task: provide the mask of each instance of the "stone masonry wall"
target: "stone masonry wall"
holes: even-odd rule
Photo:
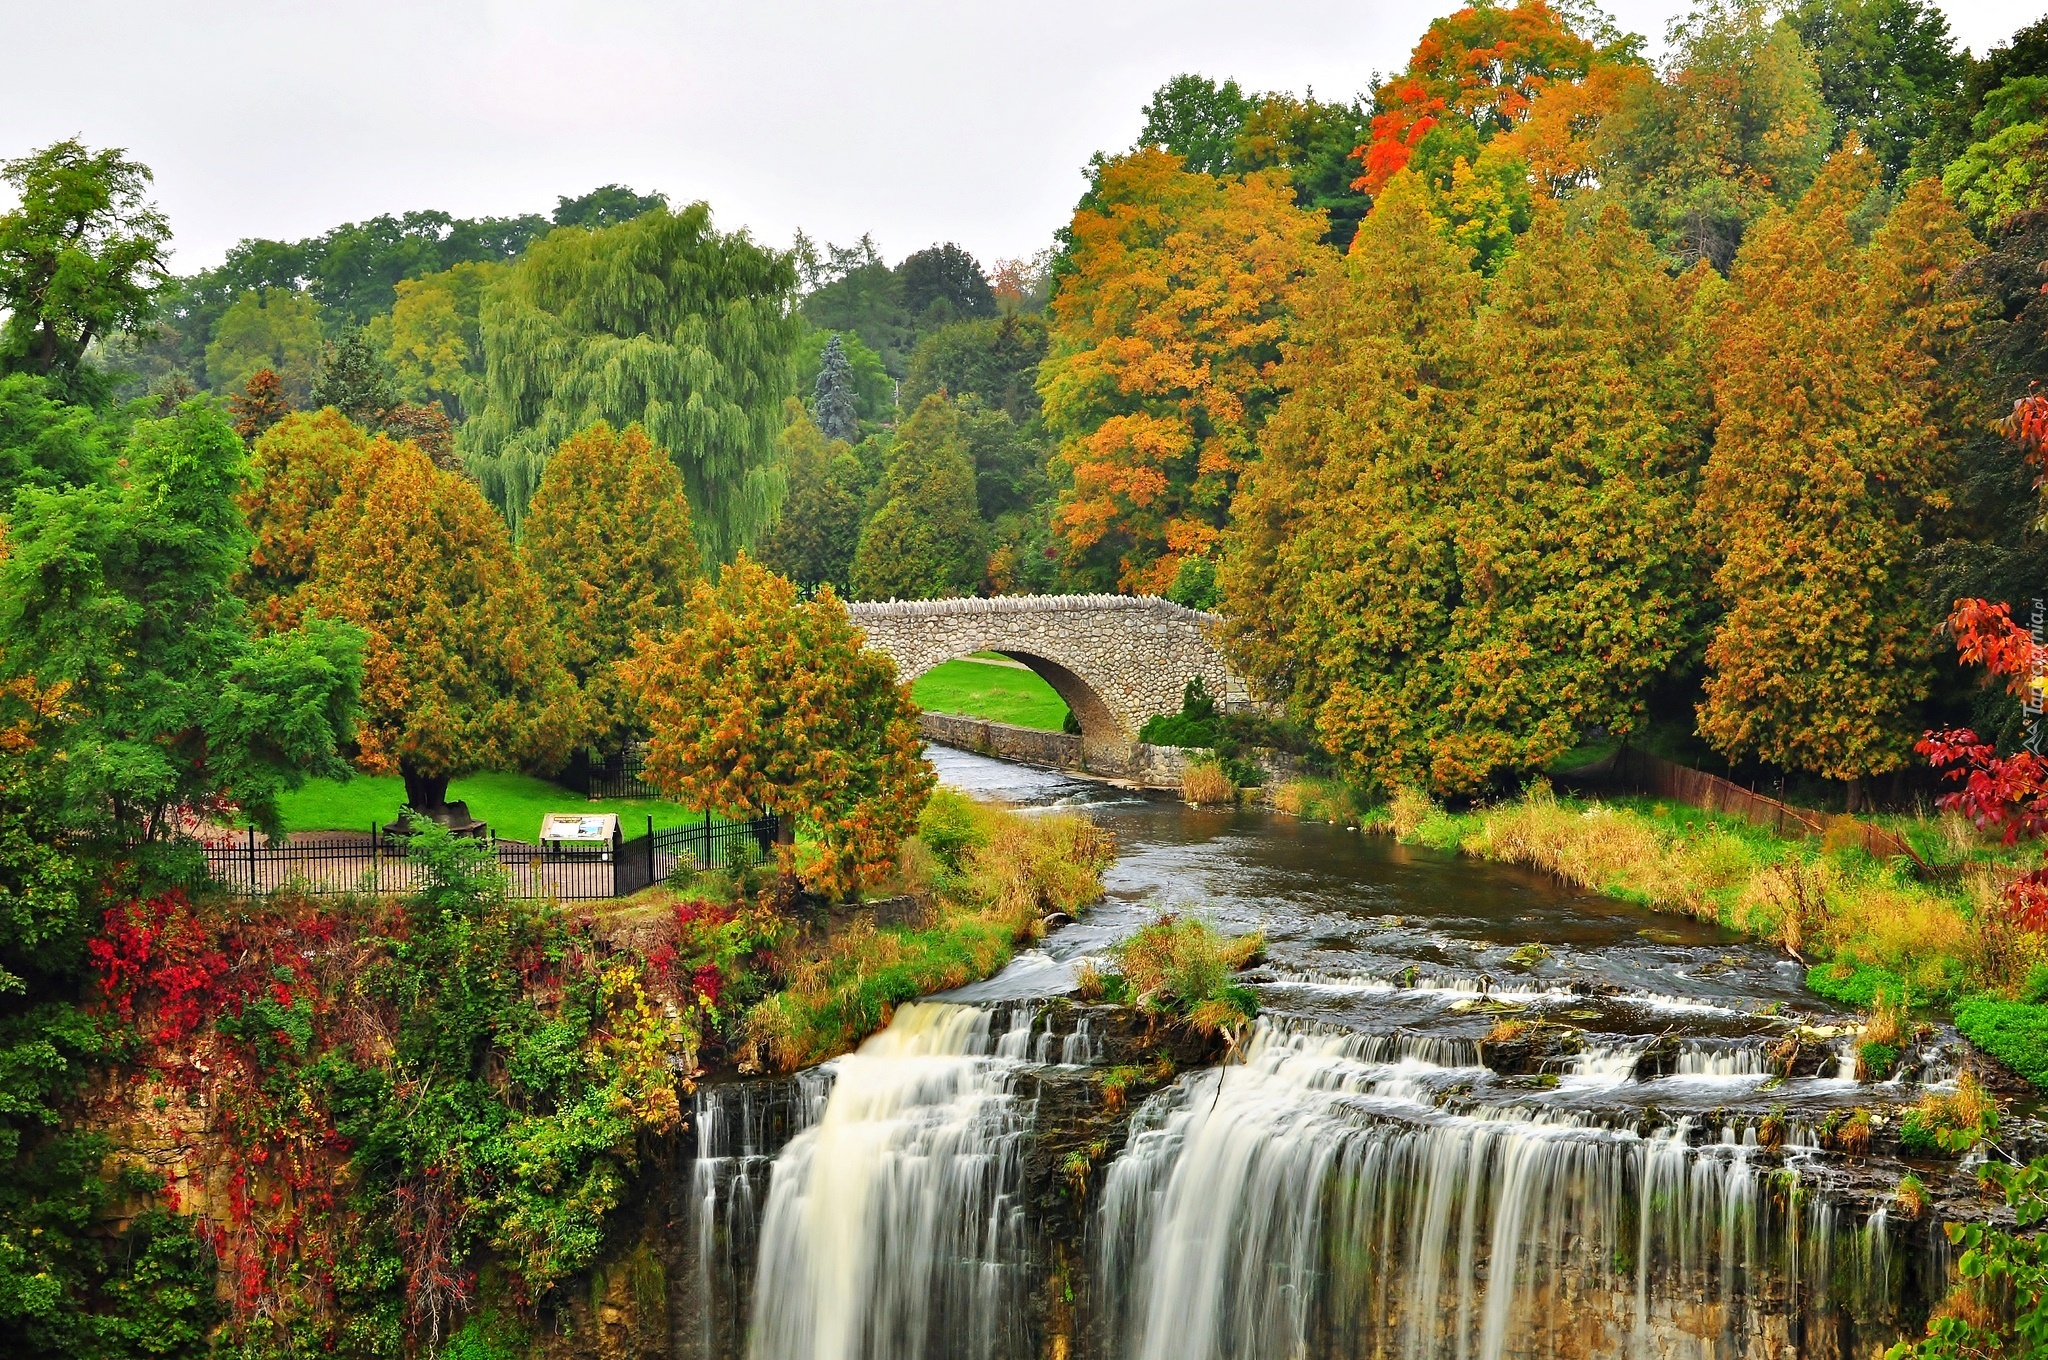
[[[1249,703],[1248,689],[1232,675],[1209,632],[1219,618],[1154,597],[1088,596],[1022,596],[848,605],[853,621],[867,632],[868,645],[893,657],[901,678],[908,681],[947,660],[985,649],[1010,655],[1044,676],[1074,709],[1091,749],[1111,739],[1127,745],[1149,716],[1179,711],[1186,682],[1199,675],[1210,692],[1229,708]],[[1089,730],[1108,722],[1115,732]]]

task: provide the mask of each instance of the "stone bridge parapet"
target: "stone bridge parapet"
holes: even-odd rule
[[[1154,597],[1073,595],[850,603],[852,620],[865,631],[868,645],[893,657],[901,680],[910,681],[944,661],[985,650],[1013,658],[1043,677],[1069,706],[1080,724],[1083,765],[1105,773],[1123,773],[1144,721],[1157,714],[1179,712],[1186,683],[1197,676],[1223,708],[1248,705],[1250,692],[1230,671],[1212,636],[1219,617]]]

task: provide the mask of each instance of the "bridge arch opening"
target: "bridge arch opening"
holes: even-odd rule
[[[1129,760],[1136,733],[1127,729],[1094,685],[1066,664],[1036,653],[1000,645],[975,647],[936,661],[914,674],[901,677],[909,683],[947,661],[972,660],[976,652],[988,652],[1019,663],[1045,681],[1067,706],[1080,730],[1084,766],[1115,768]]]

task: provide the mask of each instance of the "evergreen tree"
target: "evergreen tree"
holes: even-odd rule
[[[1701,586],[1686,522],[1705,441],[1706,409],[1689,335],[1687,304],[1697,277],[1676,284],[1616,204],[1584,231],[1566,231],[1562,210],[1546,203],[1492,287],[1474,333],[1473,353],[1484,367],[1458,431],[1449,474],[1436,484],[1454,528],[1455,606],[1441,656],[1430,660],[1442,673],[1436,710],[1415,716],[1429,737],[1431,783],[1442,791],[1477,791],[1497,774],[1536,771],[1595,730],[1626,736],[1641,718],[1644,690],[1679,654],[1697,620]]]
[[[861,533],[851,572],[855,596],[864,599],[927,599],[972,595],[982,580],[987,557],[986,531],[978,513],[974,464],[961,429],[958,405],[942,395],[929,396],[898,432],[891,447],[883,503]]]
[[[255,441],[248,479],[237,500],[253,535],[246,561],[236,585],[261,629],[273,631],[295,625],[305,612],[302,592],[316,575],[317,521],[334,503],[369,442],[369,435],[332,408],[286,415]]]
[[[403,776],[408,805],[425,816],[444,816],[448,780],[479,769],[557,768],[584,730],[579,694],[560,657],[539,584],[516,555],[507,528],[471,482],[435,467],[417,447],[378,437],[351,460],[332,505],[312,524],[314,573],[301,594],[308,614],[351,621],[367,633],[361,725],[357,729],[357,765],[367,772]]]
[[[870,480],[860,462],[842,441],[828,440],[793,398],[793,411],[782,437],[782,461],[788,485],[777,522],[761,540],[761,563],[810,592],[828,584],[841,593],[847,592]]]
[[[1716,319],[1712,382],[1719,425],[1700,500],[1701,536],[1721,554],[1714,587],[1726,611],[1706,652],[1710,672],[1699,714],[1700,733],[1731,758],[1750,756],[1852,783],[1902,765],[1920,728],[1912,708],[1927,692],[1937,615],[1926,610],[1919,579],[1925,515],[1941,495],[1952,445],[1940,419],[1948,393],[1937,363],[1957,328],[1957,304],[1935,290],[1972,246],[1965,228],[1931,183],[1917,188],[1865,251],[1856,247],[1847,219],[1877,178],[1878,166],[1851,140],[1796,208],[1760,222],[1737,259],[1725,312]]]
[[[480,324],[489,375],[481,407],[457,437],[465,461],[516,532],[549,454],[568,436],[601,417],[620,428],[636,422],[677,461],[694,514],[694,527],[707,560],[724,562],[771,522],[782,485],[773,455],[803,322],[788,307],[796,276],[790,257],[764,249],[744,235],[715,232],[708,207],[700,202],[677,212],[658,207],[620,225],[593,232],[563,227],[533,246],[487,295]]]
[[[639,635],[656,636],[678,625],[699,573],[699,557],[680,475],[666,452],[654,446],[638,425],[616,434],[602,421],[564,442],[550,460],[530,507],[520,548],[546,600],[562,660],[583,691],[590,749],[603,753],[619,751],[645,728],[617,672]]]
[[[902,388],[903,407],[914,410],[932,392],[945,391],[957,397],[974,396],[1020,425],[1036,417],[1040,403],[1035,386],[1039,365],[1047,353],[1048,333],[1044,317],[1011,311],[998,318],[960,322],[924,336],[913,352]]]
[[[331,407],[369,429],[379,428],[397,402],[388,368],[361,328],[353,328],[326,346],[318,373],[312,385],[310,405],[315,408]]]
[[[1303,292],[1286,365],[1273,381],[1290,391],[1260,436],[1260,457],[1246,470],[1220,575],[1228,647],[1244,674],[1318,736],[1349,776],[1385,786],[1425,780],[1431,767],[1425,721],[1445,700],[1439,666],[1456,602],[1455,513],[1441,499],[1476,365],[1471,336],[1480,283],[1467,250],[1447,241],[1429,209],[1427,188],[1405,171],[1387,182],[1341,268],[1314,277]]]
[[[829,439],[851,444],[859,439],[859,427],[854,378],[839,335],[835,332],[826,342],[813,392],[812,413],[819,430]]]
[[[979,262],[963,248],[949,241],[908,255],[896,268],[902,304],[914,322],[924,325],[993,315],[996,310],[995,294]]]

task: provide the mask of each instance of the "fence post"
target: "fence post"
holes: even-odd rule
[[[648,813],[646,842],[647,848],[647,882],[650,887],[655,881],[656,859],[656,850],[654,836],[655,831],[652,815]]]
[[[250,892],[252,896],[257,894],[257,863],[255,837],[255,831],[252,825],[247,830],[248,860],[250,872]]]
[[[699,862],[702,868],[708,870],[713,867],[712,836],[712,814],[708,808],[705,810],[701,833],[703,849]]]

